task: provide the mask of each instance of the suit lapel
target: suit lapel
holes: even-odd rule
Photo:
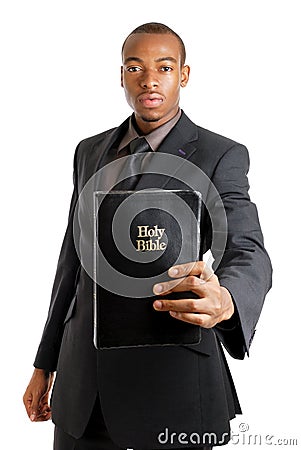
[[[99,152],[99,156],[96,167],[96,171],[103,167],[106,164],[111,161],[108,160],[108,153],[114,143],[120,139],[124,134],[128,128],[129,118],[127,118],[121,125],[108,134],[102,143],[101,146],[103,150],[102,152]]]
[[[165,188],[185,162],[185,160],[189,160],[196,150],[195,144],[198,139],[198,133],[196,125],[188,119],[188,118],[183,112],[181,117],[175,126],[163,141],[156,153],[164,154],[177,157],[172,160],[173,169],[171,175],[162,175],[162,170],[164,173],[164,167],[158,167],[158,159],[152,157],[145,168],[146,173],[142,175],[134,190],[139,190],[149,188],[156,188],[161,189]],[[110,162],[109,152],[112,146],[116,142],[124,135],[128,127],[129,118],[127,118],[120,126],[108,133],[106,137],[100,142],[96,142],[89,157],[86,162],[85,179],[87,180],[100,169]],[[97,176],[97,185],[99,184],[98,190],[101,189],[106,190],[106,184],[103,173],[100,180]],[[109,176],[110,180],[113,175],[110,172]],[[156,158],[156,154],[152,155]]]
[[[109,152],[115,142],[118,142],[125,132],[128,126],[128,119],[118,127],[109,131],[105,137],[101,137],[94,142],[88,152],[86,152],[86,157],[83,163],[83,171],[84,177],[82,181],[83,187],[85,183],[104,166],[108,163],[111,162]]]
[[[149,188],[154,188],[163,189],[171,182],[186,160],[190,159],[193,154],[197,149],[195,143],[198,138],[198,133],[196,125],[188,119],[188,118],[183,112],[181,117],[175,126],[164,140],[160,146],[156,153],[165,154],[177,157],[172,159],[172,165],[173,167],[171,175],[164,175],[164,166],[160,168],[161,160],[164,165],[165,159],[159,160],[154,154],[145,168],[145,172],[152,172],[143,174],[137,184],[135,189],[138,190]],[[170,160],[166,159],[166,165]]]

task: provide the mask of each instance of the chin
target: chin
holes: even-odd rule
[[[162,116],[160,115],[155,115],[149,114],[151,115],[141,114],[139,118],[145,122],[149,122],[147,123],[153,122],[157,122],[161,120],[162,118]]]
[[[145,117],[141,116],[141,119],[145,122],[151,123],[152,122],[157,122],[161,119],[159,118],[153,118]]]

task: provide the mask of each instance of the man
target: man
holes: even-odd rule
[[[70,208],[68,225],[59,259],[48,317],[34,365],[35,370],[23,398],[28,415],[32,421],[45,421],[52,417],[55,424],[54,449],[108,449],[209,448],[227,443],[229,439],[229,421],[241,410],[220,342],[224,345],[233,357],[242,359],[249,349],[265,296],[271,285],[271,265],[265,249],[255,206],[248,197],[248,153],[244,146],[194,125],[179,108],[180,89],[187,85],[190,69],[185,63],[185,47],[179,36],[164,24],[150,23],[138,27],[125,40],[122,51],[121,83],[134,114],[119,127],[84,140],[77,147],[74,160],[74,191]],[[174,319],[202,326],[202,339],[198,345],[189,345],[98,350],[93,345],[92,302],[93,282],[82,266],[73,240],[73,223],[78,197],[88,181],[99,169],[128,154],[128,144],[138,136],[145,136],[151,152],[174,155],[192,163],[210,179],[221,197],[227,218],[228,228],[226,248],[215,274],[211,275],[202,260],[193,265],[185,264],[170,269],[169,273],[171,280],[155,285],[152,291],[158,296],[153,305],[158,314],[168,310]],[[179,180],[154,174],[146,174],[141,177],[136,189],[151,187],[173,189],[184,187]],[[209,249],[213,233],[208,212],[204,208],[201,229],[202,240],[199,258]],[[168,300],[168,293],[190,291],[195,294],[193,299]],[[47,400],[56,370],[56,379],[53,391],[51,410]],[[203,198],[209,193],[202,192]]]

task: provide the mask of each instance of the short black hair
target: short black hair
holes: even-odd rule
[[[153,22],[149,22],[151,23],[146,23],[139,26],[132,31],[127,37],[124,42],[122,46],[122,52],[123,52],[125,44],[127,40],[131,35],[143,33],[150,34],[168,34],[172,35],[176,37],[180,45],[181,59],[181,64],[183,65],[185,64],[186,56],[186,51],[185,46],[182,40],[178,34],[169,27],[168,26],[161,23]]]

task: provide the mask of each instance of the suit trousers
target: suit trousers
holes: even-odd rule
[[[83,435],[81,438],[77,439],[63,431],[60,427],[55,426],[54,437],[54,450],[125,450],[117,446],[111,439],[105,424],[98,395],[89,421],[89,422]],[[194,447],[194,450],[211,450],[212,447],[207,446],[205,447]],[[185,450],[193,450],[191,449],[185,447]],[[132,449],[135,450],[141,450],[139,449]],[[177,448],[172,450],[178,450]]]

